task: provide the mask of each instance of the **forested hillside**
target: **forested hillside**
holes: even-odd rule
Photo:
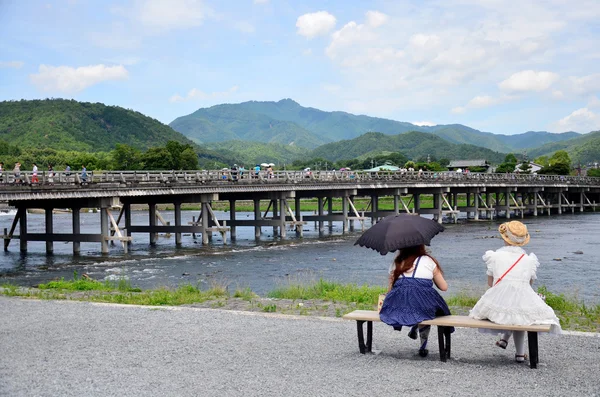
[[[332,140],[313,133],[293,122],[284,120],[276,120],[266,115],[249,111],[238,105],[224,104],[198,110],[192,114],[178,118],[169,125],[195,142],[202,144],[235,140],[251,141],[296,146],[312,149]]]
[[[565,150],[569,155],[574,165],[575,164],[585,164],[589,162],[596,162],[600,160],[600,131],[594,131],[566,141],[549,143],[529,151],[527,153],[530,158],[533,158],[541,156],[548,156],[559,150]]]
[[[529,131],[521,134],[509,135],[504,135],[498,134],[497,137],[500,141],[511,147],[513,151],[536,148],[546,144],[565,141],[582,136],[583,135],[576,132],[550,133],[545,131]]]
[[[505,154],[497,152],[484,148],[472,145],[460,144],[454,144],[434,135],[421,132],[410,132],[398,135],[388,135],[372,132],[351,140],[346,140],[324,145],[311,152],[311,157],[320,157],[332,161],[355,158],[366,154],[373,155],[386,152],[399,152],[411,159],[416,159],[429,156],[436,159],[460,159],[464,160],[475,159],[485,159],[493,163],[501,163]]]
[[[99,103],[90,103],[59,99],[49,99],[45,100],[27,100],[0,102],[0,139],[22,148],[45,148],[94,152],[112,150],[117,143],[127,144],[143,150],[156,146],[162,146],[171,140],[183,143],[193,143],[184,136],[156,120],[135,111],[114,106],[109,106]]]
[[[297,159],[309,157],[310,150],[301,147],[277,144],[274,143],[270,144],[257,142],[237,141],[229,141],[227,142],[208,144],[209,148],[226,156],[233,159],[235,163],[247,165],[252,165],[264,163],[274,163],[278,164],[289,163]]]
[[[546,132],[532,132],[507,136],[484,132],[459,124],[428,126],[419,126],[410,123],[337,111],[328,112],[313,108],[305,107],[290,99],[284,99],[276,102],[268,101],[252,101],[235,104],[224,104],[200,109],[190,115],[179,117],[170,124],[176,130],[198,143],[219,142],[234,140],[240,140],[291,145],[312,148],[330,142],[355,138],[369,132],[380,132],[387,135],[395,135],[413,131],[427,132],[438,136],[452,143],[461,144],[475,144],[498,152],[508,152],[531,148],[550,142],[560,141],[572,138],[574,133],[554,134]]]

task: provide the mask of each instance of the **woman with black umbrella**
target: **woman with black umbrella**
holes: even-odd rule
[[[397,330],[401,330],[402,326],[411,326],[408,336],[413,339],[417,338],[417,326],[420,322],[432,319],[438,316],[449,315],[450,311],[445,301],[434,288],[433,283],[442,291],[447,291],[448,285],[444,278],[442,270],[437,260],[427,253],[424,244],[401,249],[390,268],[390,276],[388,292],[386,296],[379,316],[383,322],[392,326]],[[428,355],[427,344],[430,326],[418,327],[420,339],[419,355],[424,357]]]
[[[410,214],[400,214],[387,217],[374,225],[364,233],[355,244],[376,250],[382,255],[400,250],[389,269],[390,277],[389,287],[380,314],[380,319],[385,323],[392,326],[397,330],[401,330],[402,326],[410,326],[409,338],[417,339],[417,327],[420,322],[433,319],[438,316],[449,315],[450,311],[445,301],[433,287],[434,283],[441,291],[446,291],[448,286],[444,278],[442,270],[437,260],[426,252],[425,245],[429,245],[432,238],[445,228],[433,220]],[[427,356],[428,350],[426,349],[430,326],[423,326],[418,329],[421,340],[419,354],[423,357]]]

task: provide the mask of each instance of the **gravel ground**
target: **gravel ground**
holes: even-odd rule
[[[453,338],[453,358],[446,363],[439,362],[435,331],[433,331],[429,358],[418,357],[416,342],[380,323],[374,325],[374,343],[377,354],[360,355],[357,348],[355,323],[332,318],[304,317],[196,308],[163,308],[100,304],[84,302],[31,300],[0,297],[0,396],[337,396],[383,396],[424,393],[431,395],[489,395],[600,396],[600,338],[596,335],[540,336],[540,364],[537,370],[513,362],[513,349],[501,350],[493,345],[493,337],[468,329],[458,329]]]

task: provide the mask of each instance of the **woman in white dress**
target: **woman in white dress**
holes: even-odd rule
[[[490,287],[473,308],[469,316],[475,319],[487,319],[497,324],[518,325],[551,324],[551,333],[560,333],[561,329],[559,321],[554,312],[533,289],[531,285],[536,277],[536,273],[539,262],[535,254],[531,253],[528,255],[522,247],[529,242],[530,236],[525,225],[517,220],[501,224],[498,231],[505,242],[505,246],[495,251],[488,251],[482,256],[487,266],[488,285]],[[496,345],[504,349],[513,334],[516,350],[515,361],[524,363],[525,357],[525,331],[516,331],[504,333]]]

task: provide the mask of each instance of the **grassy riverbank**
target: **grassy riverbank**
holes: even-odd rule
[[[266,297],[260,297],[249,289],[238,289],[232,292],[228,291],[227,286],[215,284],[209,289],[204,291],[193,285],[187,284],[172,289],[162,288],[143,290],[133,287],[127,280],[111,281],[99,281],[75,274],[72,280],[58,280],[39,285],[35,288],[25,288],[9,284],[1,285],[0,295],[42,299],[65,299],[85,301],[158,306],[173,306],[182,305],[198,307],[270,312],[285,314],[331,316],[340,317],[344,314],[356,309],[372,310],[376,308],[379,295],[386,292],[384,287],[331,282],[322,279],[311,283],[290,283],[270,291]],[[544,287],[540,287],[538,291],[546,296],[546,301],[555,311],[564,329],[593,332],[600,332],[600,305],[588,305],[576,298],[550,292]],[[480,298],[460,293],[445,299],[454,314],[467,314],[469,310]]]
[[[300,203],[301,211],[318,211],[318,203],[317,199],[302,199]],[[394,203],[392,197],[380,197],[378,203],[379,210],[394,210]],[[250,212],[254,211],[253,202],[245,200],[236,201],[236,211],[245,212]],[[355,208],[359,211],[367,210],[370,202],[369,198],[356,198],[354,201]],[[433,195],[421,195],[420,204],[420,208],[433,208]],[[226,201],[217,201],[212,203],[213,210],[230,211],[230,204]],[[342,211],[342,201],[339,197],[332,200],[332,207],[334,211]],[[182,210],[195,211],[200,211],[200,204],[182,204]],[[167,204],[162,204],[157,206],[158,209],[164,211],[170,211],[174,210],[173,205]],[[464,195],[458,195],[458,206],[466,206],[466,199]],[[260,208],[262,212],[266,211],[269,205],[268,200],[262,200]],[[148,206],[140,205],[132,207],[135,209],[146,210]],[[295,200],[289,200],[288,203],[293,210],[295,210]],[[409,203],[405,201],[408,208],[412,210],[414,206],[412,201]],[[402,203],[399,203],[400,210],[404,210]]]

